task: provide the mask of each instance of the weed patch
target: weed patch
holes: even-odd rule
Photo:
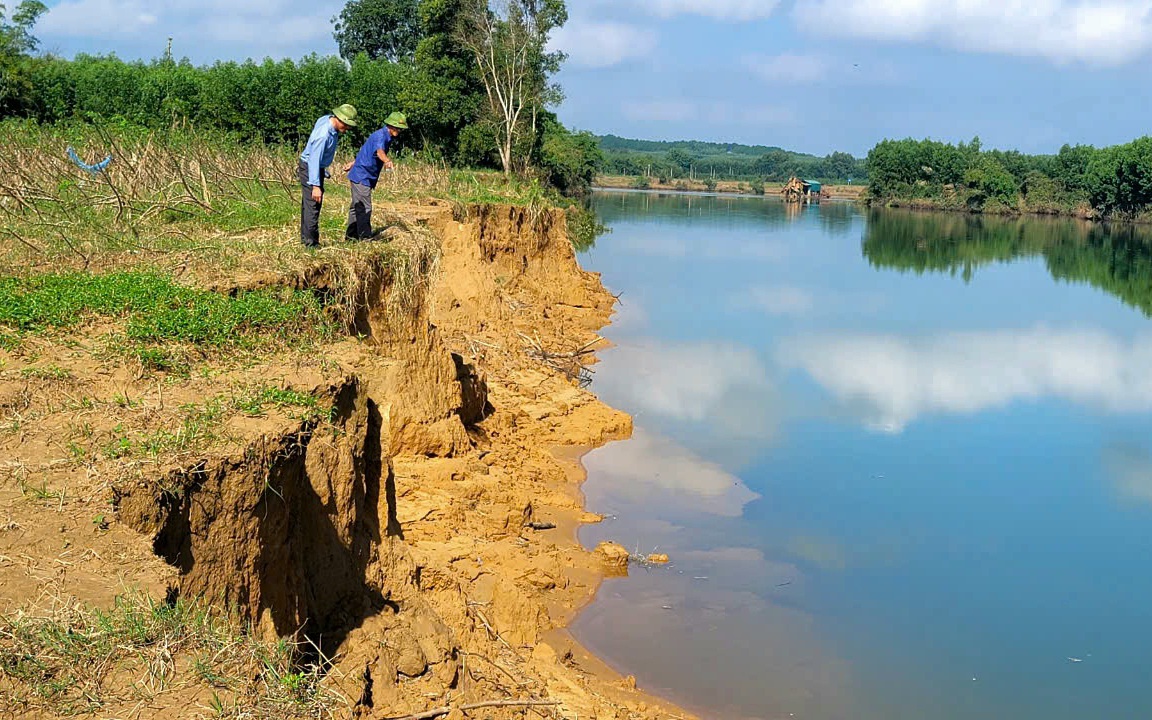
[[[72,273],[0,278],[0,325],[23,333],[69,328],[97,317],[125,318],[127,338],[145,344],[178,342],[217,347],[252,347],[260,344],[295,343],[333,336],[335,328],[325,315],[318,299],[310,293],[293,290],[254,290],[229,297],[214,292],[182,286],[161,275],[139,272],[99,274]],[[160,367],[168,366],[168,357],[149,352],[140,359]]]

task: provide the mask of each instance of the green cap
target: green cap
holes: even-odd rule
[[[385,125],[399,129],[408,129],[407,119],[405,114],[400,112],[392,112],[385,120]]]
[[[333,110],[331,114],[350,127],[358,127],[357,119],[358,112],[354,106],[349,104],[343,104]]]

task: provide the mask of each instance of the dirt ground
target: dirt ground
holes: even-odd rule
[[[390,209],[440,238],[439,262],[413,308],[392,302],[388,285],[369,286],[362,334],[312,351],[241,362],[218,358],[198,359],[184,378],[149,373],[106,352],[107,328],[97,324],[0,351],[0,614],[48,612],[79,603],[106,608],[119,594],[138,589],[156,597],[193,597],[237,609],[258,635],[305,639],[333,661],[325,682],[348,702],[336,717],[397,718],[441,707],[451,709],[449,717],[680,718],[686,714],[638,691],[574,643],[561,629],[594,594],[602,576],[622,569],[580,547],[574,536],[580,524],[600,520],[583,511],[579,451],[631,433],[631,420],[581,387],[615,303],[596,275],[579,270],[560,212],[478,206],[462,218],[458,208],[426,203]],[[133,693],[111,693],[90,715],[105,718],[215,717],[214,691],[190,678],[141,695],[132,677]],[[251,387],[304,391],[332,406],[323,419],[289,403],[250,407]],[[8,707],[0,716],[45,717],[46,710]],[[462,705],[504,702],[465,714]]]

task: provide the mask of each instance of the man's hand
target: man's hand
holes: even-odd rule
[[[322,201],[323,193],[320,186],[313,186],[311,196],[313,201],[319,203]]]
[[[350,172],[354,165],[354,161],[346,164],[343,168],[343,172],[346,174]]]
[[[390,171],[394,169],[394,164],[392,160],[390,159],[386,159],[384,165],[386,169]]]

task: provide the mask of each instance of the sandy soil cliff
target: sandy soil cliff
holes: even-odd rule
[[[583,511],[576,451],[630,434],[631,421],[580,387],[579,376],[615,303],[593,274],[580,270],[560,212],[505,207],[455,208],[431,205],[392,208],[395,218],[430,231],[440,245],[425,285],[398,293],[385,274],[365,283],[358,337],[327,346],[312,359],[284,358],[238,372],[272,375],[330,398],[333,408],[328,424],[276,416],[228,421],[244,442],[182,463],[140,464],[129,473],[92,463],[82,470],[58,461],[59,443],[53,440],[71,419],[50,412],[30,431],[0,436],[5,469],[0,478],[0,599],[3,609],[76,601],[104,604],[130,586],[154,593],[206,598],[237,609],[259,634],[295,638],[334,662],[326,681],[348,699],[348,716],[394,718],[435,709],[490,702],[533,702],[531,706],[494,705],[466,713],[478,717],[649,718],[679,716],[679,712],[640,694],[558,631],[593,594],[604,573],[621,571],[574,542],[577,525],[598,520]],[[28,358],[5,354],[0,401],[30,407],[57,392],[123,392],[154,408],[157,389],[130,373],[93,367],[82,350],[58,353],[76,388],[30,387],[27,374],[14,374]],[[206,717],[203,689],[190,685],[140,702],[102,708],[101,717]],[[213,381],[207,376],[159,397],[160,409],[207,391]],[[26,502],[30,483],[42,499],[61,486],[60,502]],[[275,274],[238,283],[276,283]],[[319,273],[294,283],[323,283]]]

